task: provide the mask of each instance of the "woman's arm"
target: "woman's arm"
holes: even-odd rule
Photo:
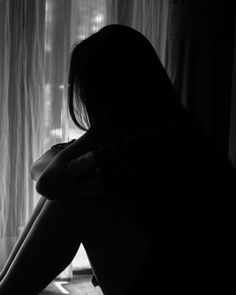
[[[65,198],[68,194],[72,192],[74,174],[68,173],[70,169],[70,171],[76,171],[77,175],[76,179],[76,185],[79,179],[77,177],[85,172],[87,175],[87,171],[93,168],[94,162],[90,160],[93,158],[93,154],[91,152],[96,144],[97,140],[96,134],[89,129],[84,135],[57,154],[49,164],[40,176],[37,182],[36,187],[37,192],[45,197],[49,199],[56,199]],[[71,161],[73,164],[73,170],[71,167],[69,168]],[[86,180],[82,176],[81,179]]]
[[[38,160],[34,162],[31,168],[31,178],[36,181],[38,181],[39,178],[43,172],[47,167],[52,160],[54,158],[65,148],[69,145],[75,141],[75,139],[74,139],[70,141],[71,142],[57,144],[51,147],[51,149],[45,152]]]
[[[130,184],[130,180],[135,178],[135,175],[141,170],[143,160],[138,156],[142,147],[139,136],[131,136],[119,142],[110,143],[97,147],[99,137],[101,136],[89,131],[78,140],[59,153],[50,163],[38,180],[36,187],[38,193],[49,199],[61,199],[77,194],[77,196],[99,194],[103,191],[103,178],[106,179],[106,186],[114,186],[113,190],[122,183],[121,187],[127,184]],[[117,180],[119,177],[119,182]]]
[[[47,151],[38,159],[38,160],[34,162],[31,168],[31,178],[36,181],[38,181],[39,178],[43,172],[52,160],[61,150],[57,149],[51,149]]]

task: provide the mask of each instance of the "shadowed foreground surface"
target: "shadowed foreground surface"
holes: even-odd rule
[[[39,294],[41,295],[60,295],[64,294],[77,295],[103,295],[102,291],[101,290],[98,286],[94,287],[91,281],[92,275],[86,274],[84,275],[79,275],[74,277],[73,280],[69,281],[57,280],[59,281],[53,281],[44,291]]]

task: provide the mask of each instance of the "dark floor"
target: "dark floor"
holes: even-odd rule
[[[42,295],[60,295],[64,294],[77,295],[101,295],[103,294],[101,290],[98,286],[94,287],[91,281],[92,274],[82,274],[80,275],[76,275],[71,281],[67,281],[57,280],[52,282],[44,291],[39,294]]]

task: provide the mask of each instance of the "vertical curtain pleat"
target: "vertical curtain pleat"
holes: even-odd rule
[[[67,119],[66,100],[65,96],[67,88],[67,70],[68,58],[70,50],[70,34],[71,4],[71,0],[46,0],[46,16],[45,53],[45,125],[44,123],[45,133],[44,150],[48,149],[55,143],[66,141],[68,138],[68,128]]]
[[[39,157],[42,152],[44,111],[43,99],[44,79],[44,22],[45,4],[44,0],[29,1],[21,0],[16,1],[12,0],[5,0],[0,2],[0,10],[1,18],[0,29],[4,37],[1,41],[0,54],[1,58],[0,63],[1,96],[0,121],[1,130],[0,139],[0,165],[1,169],[0,180],[1,187],[0,188],[0,245],[1,253],[0,257],[1,268],[17,238],[21,227],[24,226],[32,211],[37,198],[34,188],[34,184],[30,177],[30,168],[34,160]],[[2,253],[2,249],[6,249],[6,253]]]
[[[234,38],[233,57],[233,62],[232,81],[232,86],[231,99],[230,118],[230,131],[229,150],[229,157],[235,169],[236,169],[236,121],[236,14],[235,12],[234,27]]]
[[[1,37],[0,48],[0,114],[0,166],[1,170],[0,175],[0,247],[1,251],[0,260],[0,269],[4,263],[9,252],[9,245],[12,241],[6,237],[7,220],[9,216],[9,211],[8,192],[9,190],[8,183],[10,183],[5,180],[9,177],[9,164],[8,137],[9,129],[8,104],[9,81],[10,57],[10,20],[9,1],[0,1],[0,35]]]
[[[229,135],[230,105],[231,95],[233,54],[234,26],[235,11],[234,10],[234,2],[224,3],[218,0],[207,0],[192,1],[171,1],[169,9],[168,32],[167,46],[166,65],[168,73],[182,102],[191,112],[199,123],[203,126],[205,130],[213,135],[227,157],[228,153]]]

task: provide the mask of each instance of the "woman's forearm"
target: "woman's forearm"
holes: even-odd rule
[[[41,175],[47,167],[52,160],[53,159],[62,151],[58,149],[50,149],[41,156],[38,160],[34,162],[31,168],[31,178],[37,182]]]
[[[68,142],[62,143],[60,143],[55,145],[51,147],[51,149],[45,152],[38,160],[34,162],[31,168],[31,178],[36,181],[38,181],[38,180],[51,161],[64,149],[77,140],[75,139],[72,140]]]
[[[37,182],[36,187],[37,192],[47,198],[60,198],[61,194],[63,196],[68,193],[69,187],[68,187],[70,180],[68,177],[67,172],[69,164],[72,160],[81,156],[87,153],[93,149],[96,141],[96,137],[94,133],[90,131],[88,131],[76,141],[69,146],[64,149],[53,159],[40,176]]]

